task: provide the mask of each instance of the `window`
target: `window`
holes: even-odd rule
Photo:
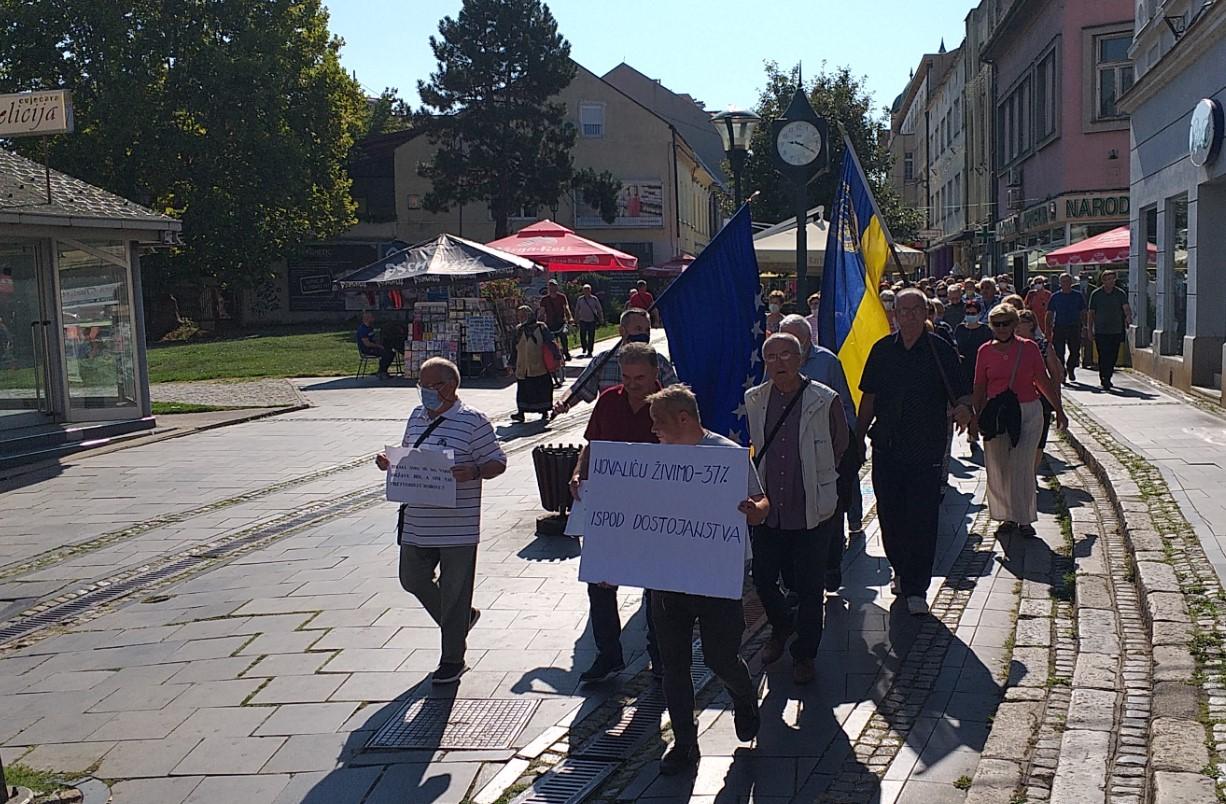
[[[605,108],[604,104],[583,102],[579,106],[579,114],[581,135],[586,138],[602,138],[604,134],[604,116]]]
[[[1028,77],[998,106],[998,133],[1002,158],[1005,164],[1015,161],[1029,150],[1031,142],[1031,133],[1029,129],[1031,84]]]
[[[1056,132],[1057,105],[1059,96],[1056,68],[1056,53],[1054,49],[1039,62],[1035,69],[1034,82],[1034,118],[1036,142],[1041,142]]]
[[[1166,353],[1180,355],[1184,353],[1184,337],[1187,331],[1188,229],[1189,200],[1186,193],[1170,200],[1167,213],[1173,216],[1172,230],[1173,236],[1173,255],[1167,259],[1171,261],[1173,273],[1170,287],[1172,291],[1166,318],[1166,328],[1171,330],[1166,344],[1169,348]]]
[[[914,174],[914,153],[909,151],[904,153],[904,164],[903,168],[905,181],[913,181],[915,177]]]
[[[1095,37],[1096,79],[1096,119],[1112,118],[1124,116],[1117,110],[1117,99],[1132,86],[1134,79],[1133,65],[1129,59],[1128,52],[1132,39],[1130,34]]]
[[[1157,304],[1157,259],[1151,262],[1147,254],[1142,272],[1145,278],[1144,287],[1144,315],[1139,316],[1137,339],[1139,347],[1152,345],[1152,338],[1156,326]],[[1157,206],[1152,206],[1142,211],[1139,222],[1142,226],[1142,240],[1156,252],[1157,248],[1158,216]]]
[[[964,121],[961,114],[961,104],[960,99],[955,98],[953,105],[953,119],[959,130],[964,126]]]

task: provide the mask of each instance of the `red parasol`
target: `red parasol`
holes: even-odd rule
[[[1046,255],[1047,265],[1053,267],[1085,264],[1090,265],[1126,262],[1130,255],[1130,231],[1128,226],[1122,226],[1117,228],[1055,250]],[[1157,245],[1150,243],[1148,247],[1150,264],[1156,264],[1157,254]]]
[[[557,272],[607,271],[636,271],[638,261],[636,257],[576,235],[574,231],[549,220],[544,220],[529,226],[510,236],[488,243],[489,247],[530,259],[544,266],[547,270]]]

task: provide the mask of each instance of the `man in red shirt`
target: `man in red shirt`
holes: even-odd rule
[[[660,443],[654,431],[647,397],[661,388],[657,378],[659,357],[649,344],[631,342],[622,344],[617,356],[621,371],[622,384],[611,387],[601,393],[594,407],[584,435],[589,444],[594,441],[613,441],[633,443]],[[603,583],[588,583],[588,589],[592,630],[598,653],[593,665],[579,677],[582,683],[587,684],[606,680],[626,668],[621,643],[621,624],[618,612],[617,587]],[[662,673],[651,610],[647,604],[648,653],[651,659],[653,674],[660,678]],[[570,485],[572,497],[579,499],[579,482],[588,476],[589,446],[585,445],[580,454]]]
[[[1033,312],[1045,337],[1051,341],[1051,332],[1047,320],[1047,314],[1052,294],[1046,287],[1046,278],[1039,274],[1032,279],[1031,288],[1025,298],[1025,307]]]
[[[636,289],[632,291],[629,297],[629,306],[638,308],[649,311],[654,303],[654,297],[647,289],[647,284],[645,280],[639,280],[636,284]]]

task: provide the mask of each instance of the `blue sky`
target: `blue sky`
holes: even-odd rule
[[[763,82],[762,62],[770,59],[786,66],[802,60],[806,75],[819,71],[823,59],[830,67],[847,65],[856,74],[866,76],[878,106],[888,104],[904,87],[908,74],[923,53],[935,51],[942,37],[951,49],[964,37],[964,17],[974,4],[969,0],[771,0],[755,2],[724,0],[614,0],[555,0],[549,4],[576,60],[600,75],[623,60],[675,91],[687,92],[714,110],[735,106],[752,107]],[[402,96],[417,106],[416,80],[427,77],[434,64],[427,40],[443,16],[457,14],[461,0],[324,0],[331,13],[331,29],[346,40],[341,61],[373,95],[387,86],[399,87]]]

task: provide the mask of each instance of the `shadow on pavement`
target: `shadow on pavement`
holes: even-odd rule
[[[350,734],[340,753],[341,766],[329,772],[295,800],[304,804],[357,804],[364,801],[428,802],[441,799],[456,782],[449,771],[430,772],[430,760],[440,744],[458,688],[452,687],[438,691],[419,683],[397,698],[371,710],[367,719]],[[431,710],[425,723],[408,722],[407,727],[426,730],[425,746],[411,750],[363,751],[374,733],[408,701],[427,697],[444,703],[441,710]]]

